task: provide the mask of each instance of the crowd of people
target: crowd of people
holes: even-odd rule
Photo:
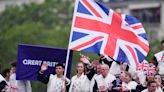
[[[135,69],[131,66],[127,64],[122,62],[118,62],[113,60],[109,57],[105,55],[99,55],[101,59],[90,62],[88,57],[84,55],[81,55],[80,60],[81,61],[76,64],[76,74],[70,79],[65,77],[64,74],[65,67],[64,65],[59,63],[55,65],[55,70],[56,74],[55,75],[51,74],[45,76],[44,74],[47,69],[48,69],[48,65],[46,64],[42,64],[40,71],[38,73],[37,79],[42,82],[42,83],[47,84],[47,92],[164,92],[164,39],[163,41],[162,39],[161,44],[163,50],[155,54],[153,59],[152,60],[152,61],[147,62],[145,61],[141,64]],[[31,92],[32,90],[31,86],[30,81],[16,80],[16,63],[13,63],[11,69],[5,69],[2,73],[2,77],[0,74],[0,91],[3,92]]]

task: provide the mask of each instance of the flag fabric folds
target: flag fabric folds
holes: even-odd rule
[[[126,15],[122,15],[115,12],[111,9],[100,3],[93,0],[77,0],[75,5],[74,16],[72,25],[71,34],[70,38],[71,40],[69,44],[69,49],[79,51],[89,52],[97,54],[104,54],[109,56],[115,60],[121,62],[125,62],[131,65],[136,66],[143,61],[149,50],[149,44],[148,42],[146,33],[142,25],[135,17]]]

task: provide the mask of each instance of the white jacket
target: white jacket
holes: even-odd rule
[[[0,82],[4,81],[5,80],[3,76],[0,74]]]
[[[109,73],[108,74],[105,78],[101,75],[99,75],[96,77],[96,81],[98,86],[99,91],[102,91],[107,90],[112,86],[111,83],[115,80],[116,80],[115,76]]]
[[[161,51],[159,52],[154,55],[157,60],[158,64],[159,72],[160,75],[164,75],[164,66],[163,68],[164,64],[164,51]]]
[[[71,84],[70,87],[69,92],[90,92],[90,81],[87,77],[87,76],[83,74],[79,77],[76,76],[78,75],[73,76],[71,80]],[[76,90],[76,88],[77,88],[77,89]]]
[[[49,78],[49,81],[47,85],[47,92],[62,92],[60,91],[65,90],[65,80],[64,82],[63,78],[58,78],[56,74],[55,75],[51,74]],[[66,79],[69,85],[70,81],[67,77]]]
[[[12,86],[11,90],[13,90],[10,92],[32,92],[31,84],[30,81],[26,80],[16,80],[16,74],[12,74],[10,77],[10,82],[9,80],[10,83],[11,88]],[[12,89],[13,88],[15,89]]]
[[[122,87],[124,87],[126,89],[133,90],[131,89],[136,89],[137,83],[134,81],[130,81],[129,83],[125,83],[125,82],[122,83]]]
[[[120,64],[119,64],[114,61],[113,60],[111,67],[110,68],[110,72],[109,70],[110,74],[116,75],[117,74],[121,74],[121,71]]]
[[[157,88],[155,92],[163,92],[161,88]],[[140,91],[143,92],[149,92],[148,89],[144,89],[146,90]]]

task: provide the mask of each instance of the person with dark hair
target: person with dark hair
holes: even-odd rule
[[[158,69],[158,72],[161,76],[163,80],[164,76],[164,66],[163,68],[164,64],[164,40],[162,40],[161,43],[162,51],[159,52],[155,54],[153,59],[156,64],[156,65]]]
[[[16,80],[16,62],[15,62],[11,64],[11,69],[10,82],[11,90],[10,88],[11,92],[32,92],[31,84],[29,80]]]
[[[55,67],[55,71],[56,73],[55,75],[51,74],[49,76],[45,76],[44,73],[48,68],[48,65],[46,64],[42,64],[41,69],[38,74],[38,75],[37,79],[42,82],[42,83],[47,84],[47,92],[66,92],[66,85],[67,87],[70,83],[70,80],[67,78],[65,78],[64,73],[64,69],[65,69],[64,65],[59,63],[59,65],[58,63]]]
[[[5,69],[4,71],[3,69],[2,75],[9,86],[10,82],[9,84],[10,74],[10,69]]]
[[[147,89],[146,89],[141,92],[163,92],[158,90],[157,89],[157,85],[156,81],[152,80],[153,81],[148,81],[147,85]]]
[[[121,74],[122,78],[121,79],[122,83],[122,87],[126,88],[122,91],[127,91],[134,92],[132,91],[136,90],[137,84],[136,82],[131,79],[133,79],[131,73],[130,73],[126,71],[125,71]]]
[[[12,62],[14,63],[11,63],[11,73],[16,73],[16,62]]]
[[[162,87],[161,89],[162,85],[162,80],[160,75],[158,74],[157,73],[154,77],[154,81],[156,81],[157,85],[157,90],[158,92],[162,92]]]

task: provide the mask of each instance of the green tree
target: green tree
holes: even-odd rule
[[[16,59],[16,49],[17,51],[16,45],[19,43],[31,44],[40,45],[45,45],[55,47],[63,47],[67,48],[69,35],[71,22],[72,13],[73,7],[71,6],[73,2],[66,0],[46,0],[44,3],[40,4],[35,4],[33,3],[29,5],[17,6],[11,6],[9,7],[4,11],[0,14],[0,43],[1,41],[0,48],[1,56],[0,61],[3,62],[1,63],[9,61],[7,62],[15,61]],[[64,33],[65,34],[67,35],[65,37]],[[59,39],[61,40],[59,42],[58,38]],[[10,58],[7,57],[12,57]]]
[[[17,51],[17,45],[20,44],[24,44],[39,45],[46,46],[63,48],[67,48],[71,24],[72,13],[73,11],[72,2],[67,0],[46,0],[44,3],[40,4],[35,4],[33,3],[29,5],[15,6],[11,6],[9,7],[4,11],[0,13],[0,53],[0,63],[3,65],[2,68],[9,68],[11,63],[15,61],[16,61]],[[36,82],[32,82],[33,90],[33,92],[45,92],[46,90],[46,86],[43,86],[43,84]]]

